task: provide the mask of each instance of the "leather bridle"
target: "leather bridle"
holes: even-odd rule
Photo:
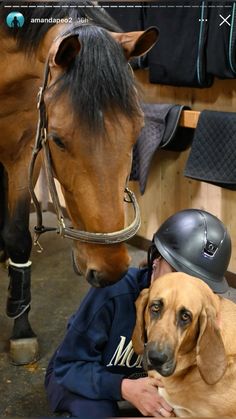
[[[39,90],[37,106],[39,113],[35,143],[29,168],[29,189],[35,207],[37,218],[37,224],[34,229],[35,235],[33,243],[41,248],[38,240],[41,234],[48,231],[55,231],[63,237],[87,243],[104,244],[104,245],[120,243],[126,241],[135,235],[139,228],[141,223],[139,207],[134,193],[126,187],[124,190],[125,194],[124,201],[132,204],[134,209],[134,219],[131,224],[123,229],[114,232],[100,233],[79,230],[66,226],[55,183],[52,167],[52,160],[48,141],[48,134],[47,130],[48,120],[44,98],[44,94],[47,87],[49,72],[49,64],[47,60],[45,68],[43,83]],[[51,196],[52,202],[57,218],[58,228],[46,227],[43,226],[42,212],[40,204],[34,191],[34,185],[33,176],[35,164],[38,154],[42,150],[49,192]]]

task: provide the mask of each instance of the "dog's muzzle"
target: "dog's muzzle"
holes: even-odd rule
[[[172,375],[176,367],[176,362],[175,362],[173,350],[167,345],[166,346],[160,345],[154,342],[150,342],[146,344],[144,354],[143,363],[144,369],[149,370],[155,370],[164,377]]]

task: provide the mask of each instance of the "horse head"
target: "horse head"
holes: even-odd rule
[[[145,54],[156,42],[158,35],[157,28],[151,28],[143,32],[116,33],[108,31],[100,27],[88,24],[79,26],[71,30],[62,32],[54,41],[49,52],[49,80],[45,95],[45,106],[47,117],[47,135],[54,177],[58,180],[61,186],[70,220],[74,229],[98,233],[111,233],[123,229],[125,221],[124,190],[131,169],[132,149],[144,123],[134,79],[128,59]],[[90,284],[97,287],[105,286],[116,282],[127,270],[130,260],[125,243],[99,244],[74,241],[74,261],[78,271],[84,273]]]

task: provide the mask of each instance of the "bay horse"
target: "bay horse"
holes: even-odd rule
[[[157,28],[150,28],[145,31],[124,33],[105,12],[87,1],[77,1],[72,8],[55,1],[49,8],[42,4],[29,2],[21,9],[18,2],[13,9],[1,1],[0,54],[0,240],[1,261],[8,261],[9,284],[6,314],[14,320],[13,332],[10,341],[10,356],[13,363],[24,364],[35,361],[38,356],[38,341],[28,319],[30,307],[31,261],[32,237],[29,229],[30,197],[28,181],[28,172],[31,167],[31,193],[38,176],[42,159],[35,156],[44,154],[50,190],[59,220],[59,233],[74,240],[74,260],[78,270],[82,272],[92,286],[102,287],[118,281],[128,268],[129,256],[123,242],[137,231],[137,222],[128,229],[128,235],[124,233],[124,190],[130,171],[132,148],[143,125],[143,115],[140,107],[138,94],[128,60],[146,53],[156,42],[158,35]],[[65,227],[54,185],[54,177],[59,181],[65,199],[67,211],[73,227],[69,229]],[[25,21],[22,27],[7,27],[6,18],[12,10],[23,14]],[[42,221],[38,223],[38,233],[43,231]],[[38,92],[40,92],[38,102],[39,116],[36,108]],[[135,199],[128,190],[128,199]]]

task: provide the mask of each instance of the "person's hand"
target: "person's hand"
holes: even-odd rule
[[[128,401],[134,406],[145,416],[162,417],[166,417],[175,416],[172,408],[158,393],[158,387],[161,383],[158,379],[147,377],[134,380],[130,379],[123,379],[121,386],[121,392],[123,399]]]

